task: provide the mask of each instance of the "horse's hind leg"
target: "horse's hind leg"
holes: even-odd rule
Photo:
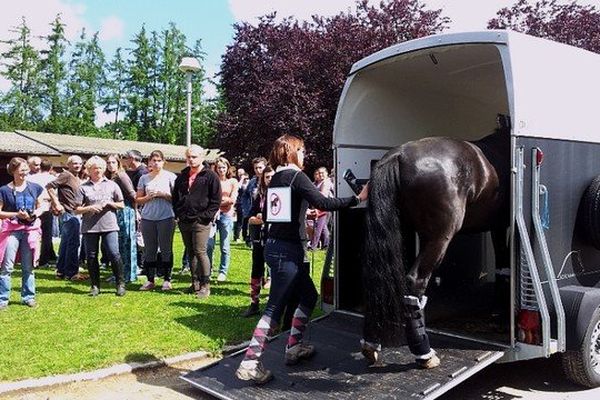
[[[417,364],[423,368],[435,368],[441,363],[435,352],[430,346],[428,335],[426,331],[425,320],[425,306],[428,298],[424,295],[430,278],[434,269],[441,263],[447,249],[450,239],[441,238],[443,239],[425,241],[421,243],[421,249],[407,277],[409,285],[409,289],[410,295],[405,296],[403,300],[405,311],[405,333],[411,353],[415,355]]]

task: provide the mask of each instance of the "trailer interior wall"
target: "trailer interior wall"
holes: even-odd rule
[[[393,147],[408,141],[431,136],[447,136],[471,140],[478,139],[494,130],[497,113],[509,114],[509,106],[505,76],[500,52],[496,44],[468,44],[428,49],[405,54],[379,62],[360,71],[350,78],[338,110],[334,140],[337,146],[368,146]]]
[[[504,68],[506,46],[494,43],[463,44],[431,48],[398,55],[385,59],[358,71],[348,79],[339,105],[334,132],[336,151],[337,170],[341,172],[350,167],[359,178],[368,178],[371,164],[382,157],[386,150],[412,140],[433,136],[447,136],[465,140],[475,140],[492,133],[496,126],[496,114],[510,114],[509,89]],[[428,305],[428,320],[433,328],[472,335],[468,330],[473,328],[473,316],[482,315],[474,311],[474,307],[487,307],[492,300],[495,261],[489,234],[460,235],[453,241],[437,279],[432,279],[429,294],[432,298]],[[362,308],[361,256],[364,209],[353,209],[339,212],[337,223],[338,244],[336,282],[338,309],[360,312]],[[347,183],[338,179],[337,194],[343,196],[351,193]],[[406,257],[408,262],[415,257],[417,244],[407,245]],[[508,309],[509,301],[507,292],[506,303]],[[404,238],[406,244],[411,238]]]

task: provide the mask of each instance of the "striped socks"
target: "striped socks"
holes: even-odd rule
[[[301,305],[295,310],[291,325],[290,335],[288,339],[287,348],[291,348],[301,342],[302,342],[304,332],[306,328],[309,319],[313,309],[307,309]]]
[[[265,315],[263,315],[259,321],[254,331],[253,336],[251,340],[243,361],[242,360],[242,364],[249,361],[254,361],[259,360],[266,346],[267,337],[272,327],[271,322],[272,324],[271,318]]]

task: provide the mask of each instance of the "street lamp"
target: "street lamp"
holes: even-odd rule
[[[199,62],[196,58],[192,57],[183,57],[179,65],[179,69],[186,74],[187,88],[187,112],[186,135],[186,145],[189,147],[191,144],[191,113],[192,91],[192,77],[193,73],[200,70],[200,66]]]

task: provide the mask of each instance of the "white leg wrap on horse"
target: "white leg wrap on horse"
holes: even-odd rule
[[[421,355],[419,355],[415,356],[416,359],[421,360],[425,360],[429,359],[434,356],[436,355],[436,354],[435,350],[431,349],[430,350],[427,354]]]

